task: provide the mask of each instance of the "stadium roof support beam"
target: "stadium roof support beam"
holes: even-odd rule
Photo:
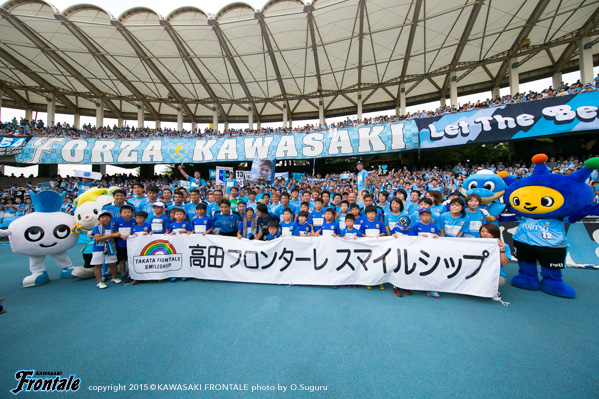
[[[158,114],[155,108],[150,103],[146,101],[145,96],[121,73],[119,69],[114,66],[96,47],[88,38],[88,37],[79,30],[74,24],[61,14],[55,14],[55,18],[61,22],[79,41],[79,42],[85,46],[90,53],[92,55],[113,74],[118,78],[121,83],[134,95],[138,101],[144,101],[146,107],[154,119],[158,119]]]
[[[55,51],[45,43],[25,24],[9,12],[2,8],[0,8],[0,14],[12,25],[29,40],[36,45],[41,52],[59,65],[69,73],[95,95],[99,98],[103,98],[103,93],[80,73],[76,68],[66,61]],[[115,115],[120,116],[121,112],[114,104],[114,103],[106,98],[105,103]],[[72,102],[68,101],[67,105],[68,109],[75,105]],[[59,97],[62,103],[65,97],[57,93],[57,97]],[[76,107],[74,107],[72,112],[74,112]]]
[[[484,0],[479,0],[474,6],[471,12],[468,20],[465,27],[449,68],[449,72],[446,76],[442,88],[441,93],[441,97],[446,97],[448,91],[450,86],[451,74],[455,69],[458,63],[476,21],[484,3]]]
[[[34,81],[41,87],[47,90],[48,94],[55,93],[57,98],[67,107],[70,111],[75,112],[77,108],[75,104],[69,100],[66,96],[58,91],[59,90],[36,73],[30,70],[26,65],[21,62],[11,54],[4,49],[0,48],[0,57],[2,58],[17,68],[27,76]],[[29,103],[25,100],[25,105]]]
[[[423,0],[417,0],[415,4],[414,12],[413,17],[411,22],[411,26],[407,43],[401,75],[401,82],[403,82],[406,76],[407,72],[408,64],[411,54],[412,47],[415,35],[418,25],[418,21]]]
[[[5,93],[6,94],[11,98],[12,98],[16,105],[19,105],[25,108],[27,108],[29,104],[27,100],[18,93],[15,90],[1,82],[0,83],[0,100],[1,98],[1,93]]]
[[[359,48],[358,71],[358,88],[361,88],[362,80],[362,65],[363,53],[364,25],[365,3],[366,0],[361,0],[359,5],[360,9],[359,14]]]
[[[132,47],[137,54],[148,66],[160,81],[170,92],[184,110],[187,115],[193,120],[194,115],[189,107],[184,100],[170,83],[168,80],[154,63],[147,55],[143,49],[124,25],[118,21],[112,19],[111,24],[120,32],[123,37]]]
[[[289,111],[290,107],[288,100],[287,95],[282,78],[274,52],[266,24],[264,20],[264,13],[256,13],[255,18],[257,19],[260,26],[264,42],[265,42],[277,79],[286,107]]]
[[[221,48],[234,71],[235,74],[252,108],[252,112],[255,112],[257,109],[250,91],[239,69],[237,64],[225,39],[224,34],[220,28],[217,21],[213,19],[208,20],[208,24],[212,26],[214,32],[220,44]],[[258,118],[259,121],[259,115],[255,114]],[[222,116],[226,118],[226,114]]]
[[[306,5],[303,11],[308,14],[308,26],[310,35],[311,45],[312,50],[314,59],[315,68],[317,79],[317,83],[319,90],[317,91],[322,91],[322,84],[320,70],[317,48],[316,41],[314,26],[314,21],[313,12],[315,9],[313,5]]]
[[[522,41],[528,36],[550,2],[552,0],[540,0],[524,26],[523,26],[511,47],[496,76],[495,81],[495,86],[499,87],[501,82],[504,78],[512,59],[517,56],[517,53],[520,49],[522,45]]]
[[[227,116],[215,93],[210,86],[208,82],[189,53],[175,30],[169,22],[165,20],[161,20],[160,23],[172,39],[178,50],[192,70],[210,96],[212,100],[224,117]],[[192,123],[194,119],[193,114],[191,114]]]
[[[566,48],[558,60],[556,66],[556,72],[560,72],[564,69],[566,64],[570,61],[570,59],[575,53],[578,49],[579,41],[572,41]],[[578,32],[578,36],[583,37],[588,36],[599,23],[599,7],[595,11]]]

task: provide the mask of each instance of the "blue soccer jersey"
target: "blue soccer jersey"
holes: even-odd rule
[[[469,224],[469,220],[467,216],[462,217],[460,214],[456,219],[452,217],[451,213],[447,212],[442,214],[439,220],[439,229],[443,230],[445,237],[457,237],[459,233],[463,233],[467,228]]]
[[[168,219],[166,215],[158,216],[152,215],[148,217],[148,221],[151,227],[151,231],[155,234],[162,234],[166,233],[169,225],[170,224]]]
[[[209,217],[208,216],[200,217],[197,215],[191,221],[193,228],[194,233],[199,234],[201,234],[214,228],[214,224],[213,220]]]
[[[520,220],[520,223],[512,239],[529,245],[544,247],[550,247],[563,248],[568,246],[565,229],[565,224],[562,220],[556,219],[534,219],[525,217]]]
[[[476,212],[471,212],[466,209],[466,213],[468,220],[467,225],[464,230],[464,237],[470,238],[474,237],[476,238],[480,238],[480,234],[479,231],[481,226],[486,223],[486,217],[481,210],[477,209]]]
[[[340,235],[340,231],[338,225],[339,224],[334,221],[332,222],[325,222],[321,227],[320,231],[320,235],[333,235],[333,234],[338,236]]]
[[[122,218],[117,218],[114,223],[114,229],[123,235],[127,235],[131,234],[131,230],[135,222],[131,219],[127,221]],[[116,241],[116,246],[121,248],[126,246],[126,240],[119,237]]]
[[[341,231],[341,237],[344,237],[349,239],[353,239],[359,237],[363,237],[362,233],[357,229],[355,227],[351,229],[352,230],[346,228]]]
[[[312,230],[312,226],[310,224],[306,223],[302,224],[298,222],[297,224],[296,222],[296,231],[298,236],[303,236],[311,234]]]
[[[296,223],[292,221],[288,223],[282,221],[279,226],[281,230],[282,236],[290,236],[297,235],[296,232],[297,228]]]
[[[360,232],[366,237],[376,237],[381,234],[386,234],[387,232],[383,222],[377,220],[373,221],[365,220],[361,225]]]

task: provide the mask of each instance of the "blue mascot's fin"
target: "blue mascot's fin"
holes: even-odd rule
[[[33,206],[35,212],[48,213],[60,212],[64,197],[65,193],[61,195],[54,191],[46,190],[47,191],[42,191],[36,194],[32,191],[30,193]]]

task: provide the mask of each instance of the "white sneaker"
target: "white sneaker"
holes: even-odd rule
[[[107,286],[104,282],[101,282],[97,283],[96,287],[99,289],[103,289],[107,288]]]
[[[497,301],[501,301],[501,295],[499,291],[498,291],[496,295],[492,298],[492,300]]]
[[[111,281],[111,283],[120,284],[122,283],[122,280],[118,278],[113,278]]]

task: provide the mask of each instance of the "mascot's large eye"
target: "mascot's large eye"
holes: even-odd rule
[[[554,200],[553,198],[549,196],[546,196],[541,198],[541,205],[545,207],[550,207],[554,204]]]
[[[96,216],[99,212],[99,210],[98,209],[94,209],[93,212]]]
[[[83,218],[81,218],[81,214],[80,214],[77,216],[79,221],[80,220]]]
[[[61,239],[67,238],[70,234],[70,230],[69,226],[63,224],[55,227],[53,233],[56,238]]]
[[[24,235],[25,239],[32,242],[36,242],[40,240],[44,237],[44,230],[41,228],[37,226],[34,226],[27,228],[24,233]]]
[[[495,183],[491,181],[486,181],[484,185],[484,188],[490,191],[493,191],[495,188]]]
[[[474,189],[478,187],[478,183],[475,181],[473,181],[469,183],[467,187],[468,187],[469,191],[471,189]]]
[[[513,205],[515,206],[519,206],[520,204],[520,199],[518,197],[514,197],[512,200]]]

